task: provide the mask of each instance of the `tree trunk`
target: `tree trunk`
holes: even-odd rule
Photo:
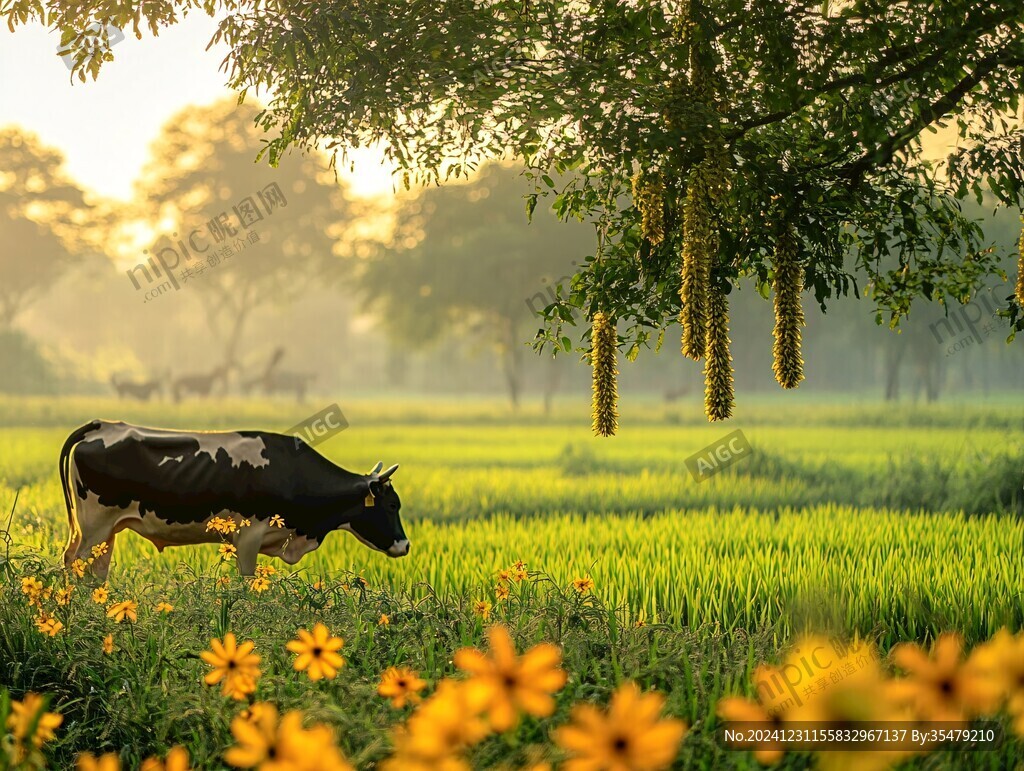
[[[502,353],[502,361],[510,403],[514,413],[518,412],[522,385],[522,345],[518,337],[515,322],[507,318],[505,322],[506,330],[505,340]]]
[[[885,355],[886,376],[885,401],[897,401],[899,396],[899,372],[901,363],[905,353],[906,347],[903,340],[894,341],[887,347]]]

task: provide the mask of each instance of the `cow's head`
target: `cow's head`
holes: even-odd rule
[[[367,492],[360,512],[342,527],[357,537],[365,545],[394,557],[401,557],[408,554],[410,546],[401,522],[400,515],[401,502],[391,482],[391,477],[398,468],[397,464],[382,472],[383,463],[378,463],[366,478]]]

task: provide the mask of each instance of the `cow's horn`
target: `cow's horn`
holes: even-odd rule
[[[396,464],[390,467],[379,476],[379,480],[383,482],[389,479],[400,466]]]
[[[374,475],[379,473],[383,467],[383,461],[378,461],[371,471],[369,475]]]

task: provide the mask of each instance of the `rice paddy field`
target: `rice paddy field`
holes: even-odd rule
[[[758,756],[725,748],[718,735],[722,698],[757,696],[754,675],[758,665],[780,663],[794,642],[810,631],[835,639],[867,641],[891,672],[888,653],[901,642],[930,647],[943,632],[959,633],[967,650],[1024,623],[1024,407],[1012,400],[920,407],[787,400],[749,401],[727,426],[706,425],[698,405],[626,404],[618,438],[594,440],[583,405],[560,405],[550,417],[529,406],[515,416],[496,401],[356,400],[341,404],[351,427],[316,448],[345,469],[367,472],[376,461],[402,464],[394,479],[412,549],[405,559],[389,560],[338,532],[295,567],[261,557],[274,571],[265,590],[253,591],[212,545],[158,551],[132,532],[117,536],[109,583],[109,601],[132,599],[139,607],[135,623],[116,623],[89,596],[96,586],[81,578],[69,603],[51,610],[63,627],[52,636],[37,629],[38,608],[27,603],[21,579],[32,575],[54,590],[67,584],[59,558],[68,531],[56,459],[69,430],[96,416],[165,427],[285,429],[325,405],[230,401],[182,406],[83,399],[0,399],[0,501],[7,544],[0,543],[0,683],[12,693],[45,692],[64,716],[63,727],[45,747],[51,768],[72,768],[79,752],[117,752],[127,769],[178,744],[188,749],[194,768],[227,768],[223,750],[237,740],[230,723],[244,703],[264,699],[330,725],[354,768],[384,768],[396,745],[392,727],[409,716],[376,694],[381,674],[390,665],[410,666],[429,684],[459,674],[454,652],[465,645],[486,649],[486,630],[495,622],[509,627],[519,651],[544,641],[559,644],[568,678],[551,715],[524,715],[511,730],[474,742],[458,756],[470,768],[556,768],[572,754],[552,738],[580,700],[605,705],[625,680],[666,695],[665,713],[688,723],[672,768],[757,768]],[[996,717],[1006,735],[993,750],[965,753],[947,746],[913,754],[788,752],[779,762],[784,768],[1021,768],[1024,750],[1009,712]],[[253,642],[262,659],[258,689],[245,700],[228,698],[202,682],[208,667],[198,655],[228,631]],[[335,677],[314,682],[295,671],[284,643],[320,620],[344,640],[345,665]],[[682,461],[739,427],[754,452],[705,482],[694,481]],[[525,561],[526,575],[503,578],[498,572]],[[174,606],[170,614],[152,611],[159,601]],[[101,641],[110,633],[115,650],[105,654]]]

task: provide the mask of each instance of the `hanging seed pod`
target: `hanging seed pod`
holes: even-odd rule
[[[702,163],[690,173],[683,210],[682,280],[680,290],[681,307],[680,320],[683,329],[681,350],[683,355],[698,361],[703,357],[706,345],[705,340],[709,267],[717,248],[707,189],[706,166]]]
[[[596,436],[609,437],[615,435],[618,425],[618,416],[617,403],[618,399],[616,378],[618,373],[616,366],[617,352],[617,341],[615,325],[604,312],[598,311],[592,321],[591,346],[591,361],[593,372],[593,400],[592,405],[593,431]]]
[[[717,288],[711,288],[708,294],[708,309],[707,342],[704,371],[705,381],[705,414],[710,422],[731,418],[734,401],[733,372],[728,329],[728,303],[726,295]]]
[[[1018,267],[1018,273],[1015,292],[1017,301],[1020,306],[1024,307],[1024,226],[1022,229],[1018,245],[1019,252]],[[1024,225],[1024,216],[1022,216],[1022,225]]]
[[[659,245],[664,239],[664,185],[660,175],[656,172],[652,174],[640,170],[633,178],[633,194],[634,202],[641,213],[641,223],[642,235],[653,245]]]
[[[775,322],[773,333],[774,338],[773,353],[773,370],[777,381],[785,389],[796,388],[804,378],[801,348],[801,329],[804,325],[804,316],[801,300],[803,285],[803,268],[799,259],[799,241],[796,229],[789,223],[781,232],[776,244],[774,263],[775,274],[773,282]]]

